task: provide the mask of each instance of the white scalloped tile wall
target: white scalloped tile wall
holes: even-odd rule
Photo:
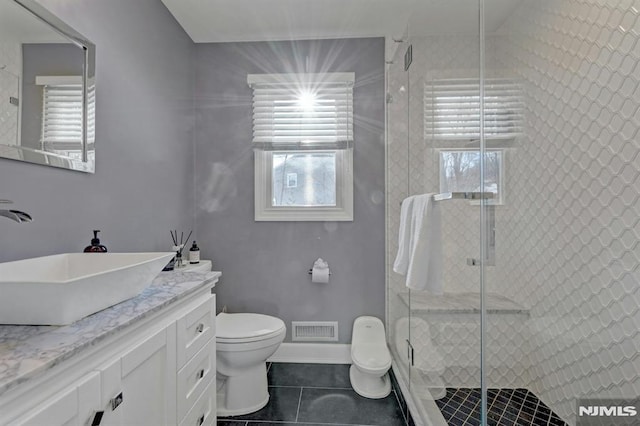
[[[441,377],[447,387],[480,387],[480,361],[479,357],[480,339],[480,328],[479,315],[469,314],[436,314],[424,316],[429,323],[431,341],[443,357],[445,364],[445,371]],[[491,387],[510,388],[520,387],[529,382],[529,357],[530,351],[527,315],[509,314],[497,314],[488,316],[488,328],[492,329],[487,335],[487,360],[488,376]],[[421,341],[430,336],[414,333],[411,338],[418,340],[417,346],[425,345]]]
[[[575,397],[637,396],[640,392],[640,11],[640,0],[526,0],[495,35],[487,38],[488,75],[495,73],[520,77],[526,94],[526,133],[506,155],[506,204],[497,210],[497,265],[486,270],[488,291],[500,293],[531,309],[531,318],[522,324],[489,316],[488,384],[493,387],[527,387],[572,425],[575,421]],[[421,80],[454,70],[462,74],[474,68],[476,37],[449,36],[415,40],[411,80],[410,139],[399,153],[390,143],[388,167],[389,184],[388,195],[388,272],[395,257],[400,199],[410,193],[437,191],[437,167],[432,150],[425,147],[421,133]],[[466,257],[475,257],[478,245],[478,210],[460,203],[448,205],[443,226],[445,258],[444,272],[447,291],[474,291],[478,284],[478,271],[463,264]],[[448,364],[443,376],[446,384],[477,387],[478,373],[479,327],[476,321],[453,315],[453,319],[428,319],[431,325],[442,321],[442,327],[431,328],[431,339],[436,341]],[[389,311],[407,312],[393,300],[395,293],[403,290],[402,279],[389,271]],[[390,139],[396,130],[390,120]]]
[[[527,133],[512,157],[514,186],[508,217],[498,225],[506,237],[509,255],[501,260],[496,283],[514,283],[501,288],[506,296],[530,306],[532,318],[531,389],[558,414],[571,423],[575,422],[575,398],[580,396],[601,397],[640,395],[640,132],[640,0],[601,1],[591,0],[528,0],[503,26],[499,58],[522,79],[525,86]]]
[[[13,144],[17,143],[18,128],[17,128],[19,108],[9,103],[8,101],[10,97],[19,97],[19,80],[17,76],[21,74],[21,57],[20,46],[18,43],[0,42],[0,68],[4,67],[4,69],[0,69],[0,140],[4,144],[10,143]]]

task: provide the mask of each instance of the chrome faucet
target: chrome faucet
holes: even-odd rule
[[[20,223],[26,222],[30,222],[34,219],[27,213],[22,211],[9,209],[0,209],[0,216],[3,216],[15,221],[15,222]],[[13,202],[9,200],[0,199],[0,204],[12,204]]]

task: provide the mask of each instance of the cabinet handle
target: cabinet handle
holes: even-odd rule
[[[205,415],[203,414],[202,416],[198,418],[197,425],[199,426],[203,424],[205,419]]]
[[[201,379],[204,377],[205,370],[203,369],[202,369],[199,371],[198,378]]]
[[[197,326],[196,331],[198,333],[202,333],[204,330],[204,325],[205,324],[201,323]]]
[[[110,400],[110,404],[112,411],[116,409],[123,401],[123,394],[121,391],[118,395]]]
[[[104,414],[104,411],[95,411],[92,419],[90,423],[89,422],[90,426],[99,426],[101,422],[102,418]]]

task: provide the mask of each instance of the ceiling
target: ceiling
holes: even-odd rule
[[[407,18],[400,13],[413,0],[224,0],[161,0],[195,42],[253,41],[274,40],[380,36],[381,29],[391,32],[401,29]]]
[[[367,37],[382,36],[399,39],[404,35],[409,24],[411,35],[420,36],[438,34],[478,34],[478,0],[162,0],[195,43],[210,42],[226,42]],[[488,32],[495,31],[523,0],[485,0],[486,27]]]
[[[16,3],[11,1],[0,1],[0,39],[4,42],[37,43],[69,43],[69,40],[53,30],[46,24]]]

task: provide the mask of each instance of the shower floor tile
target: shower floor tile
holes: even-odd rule
[[[489,389],[487,393],[488,397],[487,405],[488,409],[487,420],[488,425],[505,426],[523,426],[554,425],[563,426],[567,424],[532,393],[526,389]],[[449,426],[461,426],[480,425],[480,401],[481,393],[479,388],[447,388],[447,393],[442,399],[435,401]]]

